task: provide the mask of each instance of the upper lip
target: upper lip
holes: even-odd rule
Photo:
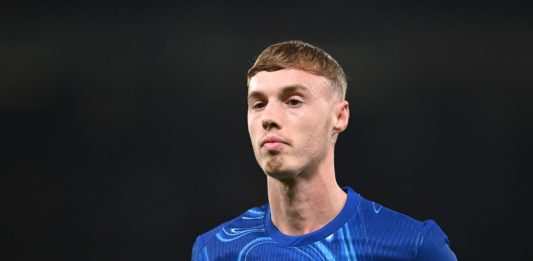
[[[266,143],[282,143],[286,144],[288,143],[281,138],[277,136],[273,135],[269,135],[267,136],[266,136],[261,140],[260,145],[262,146]]]

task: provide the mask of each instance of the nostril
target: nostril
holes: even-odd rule
[[[263,120],[262,125],[264,129],[269,129],[271,124],[272,124],[272,121],[268,120]]]
[[[265,130],[269,130],[273,128],[279,128],[279,126],[275,121],[271,120],[263,120],[262,125]]]

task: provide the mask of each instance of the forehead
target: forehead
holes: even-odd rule
[[[255,92],[268,92],[272,91],[274,92],[290,86],[302,86],[314,94],[318,94],[323,92],[326,90],[331,90],[331,86],[328,80],[324,77],[309,73],[308,72],[296,69],[284,69],[271,72],[263,71],[259,72],[250,79],[249,84],[248,93]]]

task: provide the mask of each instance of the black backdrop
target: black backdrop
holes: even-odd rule
[[[273,42],[298,38],[324,48],[339,61],[350,78],[348,96],[351,108],[350,127],[340,137],[336,151],[336,172],[340,184],[349,185],[368,198],[421,219],[434,218],[447,233],[460,260],[524,260],[530,257],[530,205],[531,143],[532,51],[533,39],[529,7],[503,3],[437,2],[419,4],[366,1],[283,3],[279,2],[199,3],[146,2],[141,4],[101,2],[81,3],[21,3],[1,8],[0,89],[2,176],[2,260],[188,260],[194,237],[252,207],[266,202],[265,177],[255,162],[246,129],[246,71],[260,51]]]

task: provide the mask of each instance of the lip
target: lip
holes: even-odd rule
[[[276,149],[283,145],[283,144],[287,144],[287,142],[281,138],[277,136],[273,135],[268,135],[263,138],[260,143],[261,147],[266,147],[270,149]]]

